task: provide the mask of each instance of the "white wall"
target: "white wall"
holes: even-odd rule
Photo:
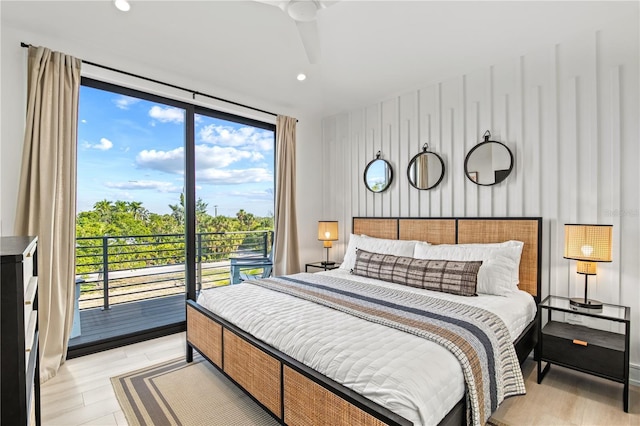
[[[26,66],[27,50],[20,47],[20,42],[25,41],[35,45],[41,45],[82,58],[87,57],[96,58],[95,62],[124,70],[135,70],[137,74],[156,77],[156,70],[145,70],[142,62],[134,63],[105,55],[98,51],[87,52],[83,45],[73,40],[61,40],[49,35],[28,33],[3,24],[1,30],[0,83],[2,90],[0,117],[1,122],[0,139],[0,233],[7,236],[13,233],[22,150],[26,102]],[[267,105],[260,103],[257,107],[298,118],[297,135],[297,172],[298,222],[302,264],[315,258],[314,253],[318,215],[320,209],[321,167],[316,168],[309,172],[308,164],[318,164],[317,159],[321,157],[320,138],[321,133],[320,118],[310,113],[289,110],[277,105]],[[83,75],[173,98],[191,101],[190,96],[159,85],[134,80],[127,77],[88,66],[83,66]],[[202,104],[217,109],[267,121],[275,122],[275,118],[233,108],[203,100]],[[252,105],[246,94],[239,94],[237,98],[228,97]],[[214,93],[202,87],[188,87],[203,92]],[[164,81],[172,83],[170,74]]]
[[[637,15],[613,27],[591,32],[494,65],[432,84],[415,91],[323,119],[323,152],[325,167],[323,179],[324,218],[340,221],[341,235],[333,256],[341,258],[347,241],[353,216],[401,216],[405,217],[454,216],[540,216],[544,218],[543,243],[543,293],[559,295],[582,295],[584,281],[576,273],[575,262],[563,259],[563,223],[589,223],[614,224],[613,263],[600,265],[598,275],[590,279],[590,298],[632,306],[632,363],[640,364],[640,195],[638,110],[639,36]],[[464,176],[464,156],[481,138],[486,129],[491,131],[492,139],[505,143],[515,155],[515,169],[504,183],[491,187],[476,186]],[[409,185],[406,175],[407,164],[425,142],[445,159],[446,176],[438,187],[429,191],[418,191]],[[366,164],[374,158],[377,150],[394,166],[394,182],[387,192],[375,194],[365,189],[362,176]],[[640,369],[632,372],[639,381]]]

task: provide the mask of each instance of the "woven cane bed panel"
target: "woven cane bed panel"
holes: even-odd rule
[[[399,239],[404,240],[412,240],[425,241],[434,244],[455,244],[456,240],[455,235],[455,220],[451,219],[435,219],[431,220],[421,219],[399,219]]]
[[[458,243],[493,243],[511,240],[524,241],[524,245],[520,265],[520,281],[519,288],[537,297],[538,265],[538,220],[502,220],[460,219],[458,225]]]
[[[195,346],[217,366],[222,368],[222,326],[199,312],[193,308],[187,305],[187,340]]]
[[[284,366],[284,395],[285,407],[284,420],[287,425],[315,425],[321,420],[321,424],[332,425],[367,426],[381,426],[386,424],[334,394],[308,378],[286,366]]]
[[[354,220],[353,225],[353,234],[359,235],[361,234],[376,238],[393,239],[398,239],[398,219],[360,218]]]
[[[279,361],[244,340],[226,328],[223,333],[224,347],[224,371],[255,398],[277,416],[281,418],[280,371],[281,365]]]

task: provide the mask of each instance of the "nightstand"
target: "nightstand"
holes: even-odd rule
[[[309,272],[309,268],[315,268],[320,269],[326,271],[335,269],[339,268],[341,264],[340,263],[336,263],[328,265],[321,264],[323,263],[321,262],[315,262],[311,263],[307,263],[305,266],[305,272]]]
[[[549,296],[539,304],[538,320],[539,324],[539,340],[538,383],[540,383],[549,370],[551,363],[615,381],[624,384],[623,397],[624,412],[628,412],[630,324],[630,307],[604,304],[602,310],[576,310],[570,304],[570,298]],[[542,370],[542,362],[547,362],[546,366]]]

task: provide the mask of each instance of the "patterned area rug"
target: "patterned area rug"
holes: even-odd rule
[[[119,402],[125,414],[129,425],[182,425],[186,426],[197,425],[279,425],[277,421],[207,362],[199,358],[189,365],[181,358],[111,378],[112,384]]]
[[[112,385],[129,425],[152,426],[166,425],[201,426],[256,425],[263,426],[280,425],[277,421],[209,363],[198,357],[189,365],[181,358],[166,362],[111,378]],[[508,426],[507,424],[491,417],[486,426]]]

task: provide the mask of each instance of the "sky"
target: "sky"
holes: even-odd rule
[[[103,200],[140,201],[151,213],[170,214],[169,204],[178,204],[184,183],[185,111],[174,107],[81,85],[79,109],[78,140],[77,212],[91,210],[96,202]],[[208,214],[234,216],[241,209],[258,216],[271,215],[274,209],[274,132],[202,115],[196,115],[196,147],[196,196],[208,204]]]

